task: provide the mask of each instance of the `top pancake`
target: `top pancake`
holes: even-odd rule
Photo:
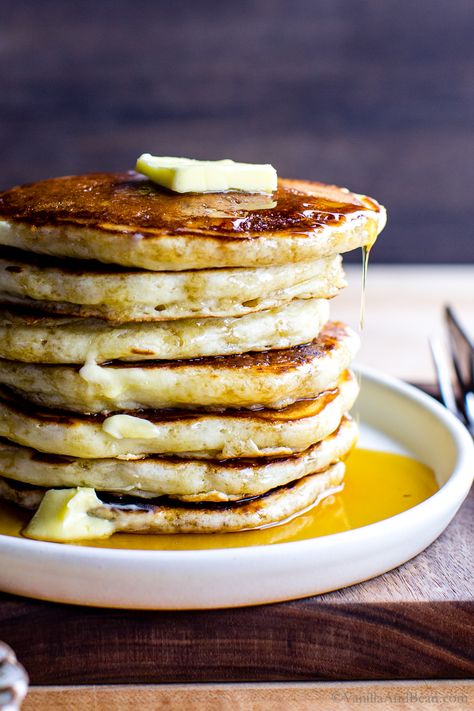
[[[57,256],[90,259],[159,271],[239,266],[260,266],[317,259],[373,243],[385,223],[385,209],[373,200],[337,187],[307,181],[279,180],[278,189],[270,196],[237,192],[183,195],[166,191],[135,172],[117,174],[102,173],[53,179],[14,188],[0,194],[0,244]]]

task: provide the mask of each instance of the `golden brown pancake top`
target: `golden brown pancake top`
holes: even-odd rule
[[[380,212],[380,207],[375,200],[360,197],[341,188],[308,181],[279,180],[277,189],[271,196],[236,192],[182,195],[163,189],[139,174],[130,171],[125,173],[102,173],[56,178],[12,188],[0,194],[0,218],[42,226],[75,225],[112,232],[136,232],[143,236],[159,234],[198,234],[219,237],[247,238],[270,232],[309,233],[324,225],[334,225],[344,222],[347,216],[369,211]]]

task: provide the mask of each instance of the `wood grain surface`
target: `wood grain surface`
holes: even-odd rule
[[[238,160],[275,163],[281,175],[335,182],[378,197],[389,208],[389,225],[373,256],[374,261],[474,262],[472,186],[474,182],[473,149],[474,95],[472,30],[474,11],[472,0],[401,2],[397,0],[337,0],[242,0],[238,2],[199,1],[113,0],[70,2],[59,0],[2,0],[0,7],[0,65],[2,77],[0,139],[2,162],[0,188],[56,175],[131,168],[141,151],[206,158],[232,157]]]
[[[275,684],[270,686],[241,684],[237,686],[221,685],[156,685],[121,687],[48,687],[32,688],[23,707],[23,711],[63,711],[67,709],[82,711],[109,709],[116,711],[156,711],[161,708],[170,711],[268,711],[351,711],[355,709],[380,708],[386,711],[447,711],[458,711],[472,709],[474,702],[474,685],[468,682],[439,681],[435,682],[350,683],[340,684],[327,683]]]

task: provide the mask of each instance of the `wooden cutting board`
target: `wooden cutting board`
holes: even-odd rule
[[[122,683],[294,681],[303,680],[422,679],[467,678],[474,676],[474,544],[474,497],[472,493],[446,531],[428,549],[400,568],[377,578],[340,591],[302,600],[259,607],[213,611],[167,612],[108,610],[61,605],[0,594],[0,638],[12,646],[29,673],[32,684],[103,684]]]

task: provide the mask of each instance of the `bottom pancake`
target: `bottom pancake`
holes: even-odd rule
[[[68,528],[66,506],[52,523],[47,521],[47,515],[55,512],[53,498],[61,490],[45,490],[22,485],[0,478],[0,496],[28,508],[40,508],[24,532],[29,537],[50,540],[78,540],[85,538],[109,536],[117,532],[164,534],[191,533],[218,533],[244,531],[282,523],[318,504],[321,499],[341,489],[346,465],[342,462],[337,462],[322,472],[304,477],[260,496],[229,503],[181,503],[168,498],[145,501],[134,497],[120,497],[102,493],[98,499],[92,489],[62,490],[67,494],[82,496],[89,503],[81,513],[81,523],[77,526],[77,513],[74,527]],[[96,522],[101,533],[97,536],[90,536],[91,522]]]
[[[355,444],[358,434],[357,424],[349,417],[344,417],[337,430],[320,442],[298,454],[277,458],[258,458],[223,460],[182,459],[177,457],[151,456],[138,459],[106,459],[90,460],[42,454],[32,449],[13,444],[5,440],[0,442],[0,475],[9,479],[38,487],[52,488],[61,487],[88,487],[97,490],[131,495],[144,498],[151,498],[165,495],[188,501],[226,501],[261,495],[269,490],[325,469],[334,462],[345,457]]]

